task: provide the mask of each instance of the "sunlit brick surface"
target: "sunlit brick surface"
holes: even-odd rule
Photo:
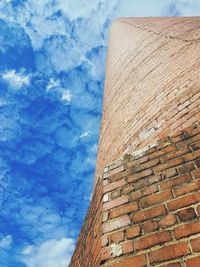
[[[138,148],[148,145],[168,134],[170,134],[178,130],[183,129],[199,119],[200,99],[200,17],[176,18],[132,18],[128,19],[121,18],[114,22],[111,28],[108,49],[104,101],[97,165],[96,181],[98,177],[103,166],[116,159],[124,153],[133,151]]]
[[[186,18],[153,18],[119,19],[113,23],[110,33],[105,86],[104,104],[96,172],[94,194],[69,267],[196,267],[200,266],[200,133],[200,18],[194,17]]]

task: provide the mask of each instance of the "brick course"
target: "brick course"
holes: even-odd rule
[[[112,175],[109,174],[109,164],[106,170],[102,175],[102,179],[98,182],[93,198],[99,202],[93,200],[80,235],[77,247],[71,263],[70,267],[88,266],[92,267],[123,266],[182,266],[183,261],[186,267],[199,262],[200,248],[200,222],[199,217],[200,211],[199,166],[195,164],[197,153],[200,149],[195,138],[200,126],[195,125],[184,131],[170,137],[170,142],[166,143],[165,139],[159,141],[152,151],[148,149],[139,153],[135,158],[134,153],[120,160],[120,164],[116,162],[119,173],[115,168],[115,174],[111,168]],[[168,148],[173,146],[173,153],[179,156],[179,145],[183,139],[188,141],[181,148],[187,157],[190,145],[195,149],[190,151],[190,154],[194,152],[195,156],[190,156],[187,160],[187,164],[194,164],[196,169],[187,168],[187,173],[182,174],[181,167],[185,164],[185,160],[177,161],[176,157],[172,158],[168,157],[172,150]],[[169,165],[174,167],[167,172],[158,166],[163,166],[163,158],[176,162]],[[151,162],[148,166],[148,160],[152,161],[151,156],[153,154],[158,158],[156,167]],[[131,179],[135,174],[130,172],[137,172],[137,178],[142,173],[141,181],[138,185],[138,179]],[[149,168],[148,176],[143,177],[144,169],[143,164]],[[117,197],[113,199],[111,196],[118,189]],[[118,177],[116,181],[113,182],[113,177]],[[147,181],[152,181],[153,183],[147,185]],[[158,171],[162,174],[155,175]],[[164,154],[159,152],[165,150]],[[119,168],[121,164],[124,168]]]
[[[200,55],[199,42],[200,36],[198,27],[200,22],[200,17],[193,18],[120,19],[115,22],[111,28],[106,77],[103,114],[95,180],[95,188],[90,206],[77,242],[76,248],[69,267],[144,267],[148,266],[169,267],[196,267],[200,266],[200,125],[200,81],[199,77]],[[130,44],[130,35],[133,35],[134,41]]]

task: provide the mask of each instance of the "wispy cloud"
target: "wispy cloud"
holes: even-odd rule
[[[27,267],[39,267],[37,266],[44,267],[65,267],[69,264],[71,256],[72,251],[73,252],[75,244],[73,239],[61,238],[63,239],[58,240],[52,239],[45,242],[37,246],[28,246],[24,249],[22,253],[24,258],[23,259],[23,260],[26,264]]]
[[[9,71],[5,71],[2,75],[2,78],[7,81],[12,88],[17,89],[21,88],[22,86],[26,86],[30,84],[30,75],[25,75],[23,72],[23,70],[17,73],[16,70],[7,70]]]
[[[9,248],[12,243],[13,242],[12,237],[11,235],[8,235],[6,236],[1,239],[0,240],[0,248],[4,248],[5,249]]]
[[[0,1],[0,30],[1,34],[0,43],[0,111],[0,214],[1,218],[0,231],[2,235],[0,242],[3,255],[0,260],[1,266],[40,267],[59,266],[67,265],[74,246],[74,240],[77,236],[87,209],[92,189],[101,114],[104,79],[106,50],[109,25],[113,19],[120,16],[175,15],[190,15],[197,14],[200,9],[200,1],[171,0],[167,1],[151,0],[136,1],[128,0],[96,0],[89,2],[82,0],[49,0],[41,1],[27,0]],[[8,254],[2,246],[7,247]]]

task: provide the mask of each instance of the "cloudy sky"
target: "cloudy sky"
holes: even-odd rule
[[[200,0],[194,0],[83,0],[0,0],[0,141],[0,267],[67,267],[73,252],[76,240],[88,206],[92,190],[102,105],[105,62],[107,45],[108,29],[113,19],[120,16],[167,16],[200,15]]]

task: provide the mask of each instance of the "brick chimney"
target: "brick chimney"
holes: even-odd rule
[[[103,110],[93,197],[78,240],[76,249],[69,267],[141,267],[145,266],[174,267],[196,267],[200,266],[200,166],[200,21],[200,17],[174,17],[160,18],[120,18],[111,25],[108,50]]]

